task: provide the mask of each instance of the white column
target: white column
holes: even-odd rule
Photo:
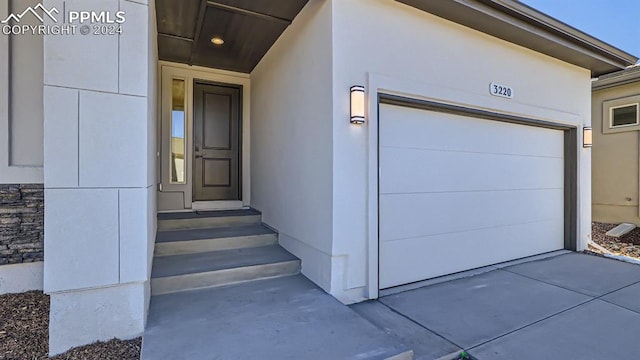
[[[45,261],[44,290],[52,296],[49,337],[50,354],[55,355],[73,347],[115,337],[125,339],[140,336],[144,329],[148,305],[150,268],[155,232],[155,117],[156,85],[155,15],[153,1],[137,0],[51,0],[43,2],[46,8],[56,7],[60,12],[57,25],[69,20],[68,11],[126,12],[121,35],[93,35],[94,24],[88,24],[91,34],[59,35],[45,35],[44,49],[45,161]]]

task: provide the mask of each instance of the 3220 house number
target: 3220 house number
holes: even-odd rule
[[[490,91],[491,95],[497,96],[500,97],[509,98],[509,99],[513,98],[513,90],[511,87],[495,83],[490,83]]]

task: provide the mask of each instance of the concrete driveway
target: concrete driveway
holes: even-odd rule
[[[415,360],[452,359],[463,349],[479,360],[526,359],[618,359],[636,358],[635,347],[640,331],[640,266],[609,259],[563,251],[432,280],[384,292],[380,299],[346,307],[300,275],[221,287],[152,297],[148,322],[143,341],[142,359],[323,359],[409,359],[412,349]]]
[[[600,257],[574,253],[565,254],[503,267],[491,267],[479,274],[441,283],[435,283],[385,296],[376,301],[355,305],[352,309],[397,338],[414,350],[416,359],[433,359],[463,349],[479,360],[520,359],[611,359],[637,357],[633,354],[640,331],[640,266]]]

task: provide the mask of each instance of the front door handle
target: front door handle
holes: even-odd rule
[[[201,158],[202,158],[202,155],[196,154],[195,157],[196,159]]]

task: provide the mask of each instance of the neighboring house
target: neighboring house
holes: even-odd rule
[[[4,183],[0,196],[1,254],[13,262],[44,260],[44,265],[0,267],[1,287],[26,277],[37,284],[44,275],[44,291],[51,295],[50,350],[52,354],[99,339],[130,338],[143,333],[151,291],[150,281],[158,212],[249,207],[262,211],[262,221],[279,232],[279,243],[302,260],[302,273],[345,304],[376,298],[382,289],[558,249],[586,249],[591,227],[591,149],[583,147],[583,128],[590,126],[591,78],[635,64],[637,58],[512,0],[310,0],[212,1],[46,0],[38,11],[59,11],[55,20],[45,16],[46,26],[78,25],[78,34],[0,35],[0,84],[9,84],[0,90],[0,183]],[[126,18],[120,35],[93,35],[111,29],[104,16],[81,30],[76,13],[92,10],[116,18],[120,10]],[[20,0],[0,3],[0,19],[21,12],[36,1]],[[42,207],[41,187],[46,201],[44,217],[44,259],[36,211]],[[20,24],[36,20],[27,12]],[[34,242],[23,248],[24,239]]]
[[[593,96],[592,105],[593,141],[594,145],[592,157],[592,191],[593,221],[615,224],[625,222],[640,225],[639,195],[640,147],[639,137],[640,131],[640,65],[635,65],[624,70],[601,76],[592,83]]]

